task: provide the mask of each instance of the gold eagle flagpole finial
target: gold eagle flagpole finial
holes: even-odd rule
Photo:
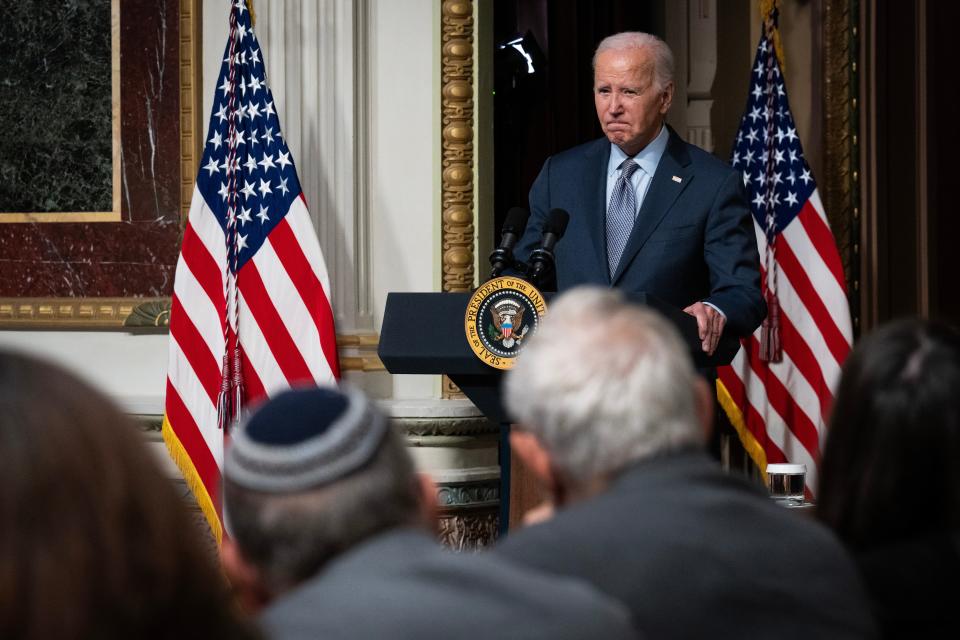
[[[781,71],[785,72],[785,62],[782,44],[778,24],[780,10],[778,0],[759,0],[758,4],[762,22],[768,38],[773,43],[777,58]]]

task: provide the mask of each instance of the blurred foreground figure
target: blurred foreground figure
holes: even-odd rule
[[[960,571],[960,334],[952,328],[919,320],[905,320],[883,327],[861,341],[845,364],[836,398],[821,468],[819,516],[850,548],[859,566],[885,637],[952,637],[960,626],[960,582],[956,579]]]
[[[307,389],[287,392],[267,402],[233,438],[225,459],[225,518],[231,538],[222,545],[224,565],[245,605],[253,610],[268,604],[261,621],[272,638],[389,638],[393,639],[510,638],[634,638],[626,609],[586,585],[512,566],[487,555],[460,555],[442,551],[431,535],[436,491],[430,481],[415,474],[404,445],[387,420],[358,390]]]
[[[837,540],[819,524],[773,503],[759,489],[725,473],[703,451],[713,406],[707,384],[698,377],[675,329],[656,314],[627,302],[618,291],[584,286],[555,299],[542,326],[505,380],[507,406],[519,423],[510,438],[513,449],[544,482],[555,499],[553,518],[510,534],[494,551],[503,557],[558,574],[584,578],[628,605],[639,629],[653,638],[861,638],[874,636],[873,624],[856,570]]]
[[[252,638],[253,634],[240,619],[222,577],[173,488],[143,444],[139,431],[100,393],[59,368],[22,355],[0,352],[0,638],[45,640],[98,639]]]

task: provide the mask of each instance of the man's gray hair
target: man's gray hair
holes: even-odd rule
[[[504,380],[506,407],[521,428],[534,434],[549,453],[556,468],[568,482],[579,485],[615,474],[635,461],[691,446],[703,446],[705,436],[696,412],[695,373],[690,356],[673,326],[657,313],[627,301],[619,291],[593,286],[575,288],[553,301],[540,328]]]
[[[401,436],[389,428],[368,463],[344,477],[317,488],[277,493],[248,489],[225,477],[223,485],[224,506],[229,532],[247,560],[260,569],[266,587],[272,594],[278,594],[317,573],[328,561],[366,539],[393,527],[421,525],[418,483],[413,465]]]
[[[657,90],[663,90],[674,80],[674,60],[672,52],[667,44],[657,36],[642,32],[622,32],[607,37],[600,42],[593,57],[593,69],[596,70],[596,62],[600,53],[610,50],[621,51],[635,49],[647,49],[651,50],[654,67],[654,79]]]

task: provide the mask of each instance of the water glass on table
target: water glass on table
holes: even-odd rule
[[[806,468],[804,464],[768,464],[766,469],[767,475],[767,485],[770,497],[786,506],[802,506],[804,502],[804,492]]]

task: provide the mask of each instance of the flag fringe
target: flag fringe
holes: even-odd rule
[[[207,490],[195,468],[191,459],[173,429],[166,415],[164,415],[162,426],[162,436],[170,456],[180,470],[189,489],[195,498],[218,544],[222,541],[222,526],[214,504]]]
[[[717,399],[731,423],[734,427],[745,450],[759,470],[765,484],[767,460],[765,451],[752,432],[747,428],[743,413],[736,403],[723,383],[718,378],[716,385]]]

